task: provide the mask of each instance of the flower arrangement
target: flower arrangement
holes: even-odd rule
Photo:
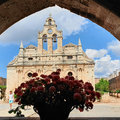
[[[88,82],[85,83],[81,80],[74,80],[76,79],[72,76],[67,76],[64,78],[60,78],[60,69],[59,69],[55,72],[53,72],[49,75],[45,75],[41,74],[39,78],[37,73],[33,73],[32,75],[32,79],[29,81],[23,83],[17,88],[16,88],[14,94],[15,92],[16,97],[15,101],[18,102],[19,106],[22,106],[24,109],[24,106],[33,106],[35,111],[39,114],[42,119],[42,114],[46,114],[46,110],[45,109],[45,113],[42,113],[47,105],[47,109],[50,109],[49,113],[52,109],[56,109],[54,110],[57,111],[56,108],[57,108],[63,112],[69,113],[64,117],[67,118],[69,114],[75,107],[76,108],[81,112],[85,110],[84,109],[88,110],[93,108],[93,101],[94,103],[96,99],[100,99],[100,97],[101,97],[99,92],[95,92],[93,86]],[[44,119],[42,120],[46,120],[48,119]]]

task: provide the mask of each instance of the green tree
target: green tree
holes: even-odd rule
[[[107,92],[109,91],[109,82],[106,80],[102,78],[101,78],[99,82],[100,83],[95,84],[95,87],[96,91],[100,91]]]

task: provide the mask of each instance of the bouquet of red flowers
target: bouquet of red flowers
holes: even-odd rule
[[[84,111],[84,109],[88,110],[93,108],[93,101],[94,103],[96,99],[100,99],[100,93],[94,91],[94,89],[91,83],[87,82],[85,83],[81,80],[75,80],[73,76],[67,76],[64,78],[60,78],[60,69],[59,69],[55,72],[53,72],[49,75],[45,75],[41,74],[39,78],[37,73],[33,73],[32,75],[32,79],[29,81],[23,83],[17,88],[16,88],[14,94],[15,92],[16,97],[15,101],[19,103],[18,104],[24,108],[24,106],[34,105],[33,106],[35,111],[40,115],[41,119],[46,120],[48,120],[47,118],[45,119],[44,116],[48,116],[49,118],[53,119],[51,113],[52,115],[52,111],[54,111],[53,113],[57,115],[58,118],[57,112],[56,114],[55,111],[57,111],[59,112],[59,116],[62,115],[64,116],[65,120],[67,118],[70,112],[71,111],[75,108],[77,108],[80,112]],[[64,114],[65,111],[65,115],[62,114]],[[59,118],[62,119],[64,118]]]

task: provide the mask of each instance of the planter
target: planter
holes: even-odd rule
[[[81,80],[75,80],[74,77],[70,76],[66,76],[65,78],[60,78],[60,69],[59,69],[55,72],[53,72],[49,75],[45,75],[41,74],[39,78],[37,73],[33,73],[32,77],[34,77],[30,80],[25,82],[26,83],[21,83],[21,85],[17,88],[15,90],[15,92],[14,92],[17,97],[16,97],[15,101],[18,102],[19,106],[10,112],[19,113],[21,113],[19,109],[17,108],[24,109],[24,106],[28,106],[32,105],[34,107],[35,113],[36,111],[39,115],[41,120],[67,120],[70,112],[75,108],[76,108],[81,112],[85,110],[88,110],[93,108],[93,101],[94,103],[97,97],[98,101],[101,97],[100,93],[94,91],[92,84],[88,82],[85,82],[85,83]],[[21,114],[18,115],[21,116]]]
[[[67,120],[70,112],[71,112],[71,106],[65,105],[60,105],[56,106],[48,104],[43,104],[39,106],[35,106],[37,107],[34,106],[34,108],[35,112],[37,112],[39,114],[40,118],[40,120]]]

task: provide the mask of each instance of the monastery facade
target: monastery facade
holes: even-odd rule
[[[92,83],[94,87],[95,83],[94,76],[94,66],[95,64],[93,60],[87,57],[82,48],[81,42],[79,38],[78,43],[78,45],[77,45],[70,43],[64,46],[62,44],[63,39],[62,32],[62,31],[57,30],[57,26],[54,20],[50,15],[46,20],[44,27],[42,31],[38,33],[38,47],[37,47],[33,45],[29,45],[28,47],[24,48],[22,43],[21,43],[19,51],[19,53],[15,58],[15,59],[8,64],[7,69],[7,88],[6,93],[8,97],[8,95],[10,90],[14,91],[16,87],[18,87],[21,83],[26,81],[30,79],[32,75],[33,72],[37,72],[39,75],[42,74],[48,74],[55,70],[59,68],[61,69],[61,77],[63,77],[69,74],[69,75],[73,75],[76,79],[81,79],[86,82],[87,81]],[[47,45],[47,50],[43,49],[43,44],[46,43]],[[53,47],[54,43],[57,43],[57,49],[54,50]]]

